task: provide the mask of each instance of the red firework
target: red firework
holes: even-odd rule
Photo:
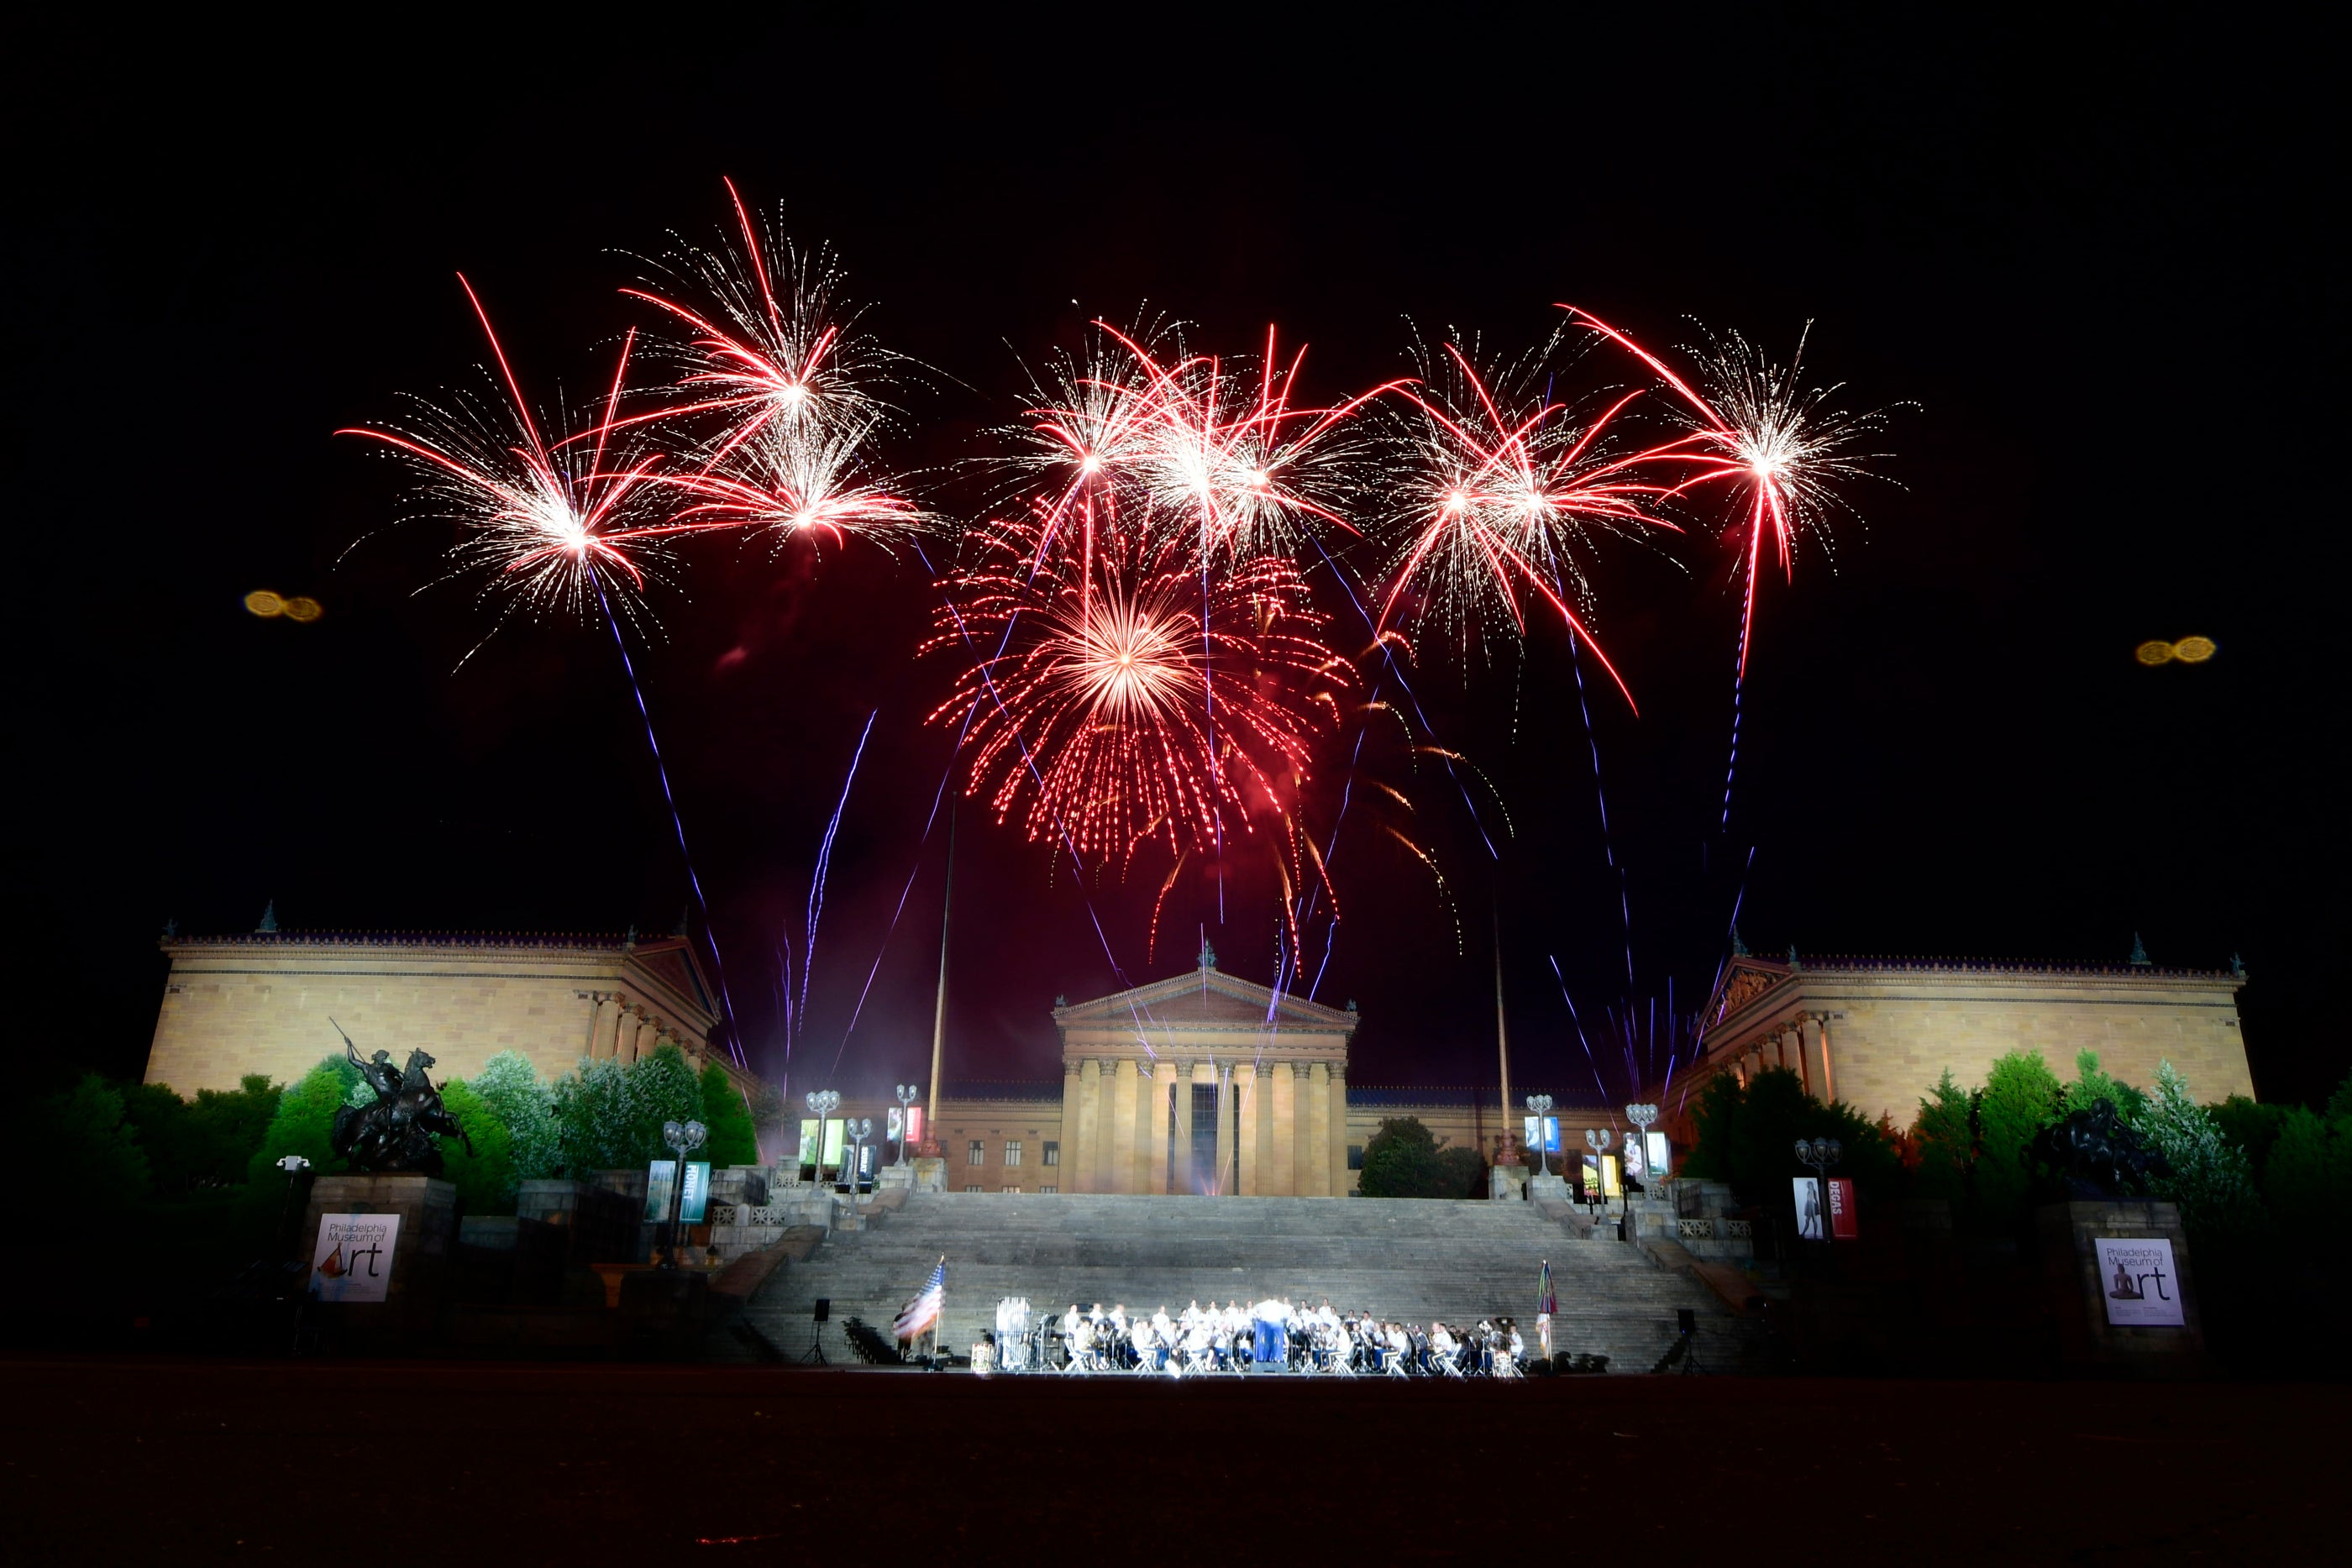
[[[461,399],[455,410],[423,403],[427,418],[410,429],[354,427],[335,432],[382,442],[425,472],[424,506],[467,530],[452,552],[454,576],[478,568],[487,573],[482,591],[503,601],[499,620],[517,610],[637,613],[640,593],[658,569],[661,540],[685,529],[655,520],[647,504],[657,455],[634,454],[607,468],[608,443],[634,338],[625,340],[600,424],[582,435],[551,441],[543,434],[478,298],[462,274],[460,282],[489,342],[507,402],[494,413]]]
[[[1354,671],[1321,640],[1326,618],[1312,609],[1298,570],[1284,557],[1259,557],[1204,580],[1181,548],[1108,519],[1084,498],[1074,508],[1072,538],[1055,545],[1051,506],[974,530],[972,567],[940,583],[945,602],[927,649],[961,649],[970,661],[932,721],[953,722],[971,713],[971,793],[987,789],[1000,821],[1020,814],[1031,839],[1059,838],[1075,855],[1129,862],[1142,844],[1158,840],[1180,855],[1267,831],[1291,844],[1290,808],[1308,772],[1314,739],[1337,727],[1339,695],[1355,684]]]

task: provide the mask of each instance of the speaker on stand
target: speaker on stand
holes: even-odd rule
[[[801,1361],[806,1364],[829,1364],[822,1348],[823,1327],[829,1319],[830,1301],[828,1298],[816,1298],[814,1303],[812,1318],[813,1327],[812,1343]]]

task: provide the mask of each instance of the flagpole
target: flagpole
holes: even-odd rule
[[[957,802],[950,801],[950,831],[948,851],[946,887],[943,901],[941,939],[935,1005],[935,1018],[927,1103],[924,1145],[935,1145],[944,1035],[944,1009],[947,992],[949,940],[952,906],[953,862],[957,826]]]
[[[1498,907],[1493,914],[1494,928],[1496,1000],[1498,1053],[1500,1069],[1502,1122],[1499,1165],[1511,1165],[1512,1145],[1509,1129],[1513,1114],[1503,988],[1503,967],[1499,931]]]

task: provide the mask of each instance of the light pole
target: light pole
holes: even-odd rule
[[[1595,1173],[1600,1190],[1600,1200],[1605,1207],[1605,1180],[1602,1180],[1603,1169],[1601,1161],[1612,1145],[1613,1134],[1610,1129],[1596,1130],[1587,1128],[1583,1134],[1588,1146],[1595,1155]]]
[[[302,1172],[310,1168],[310,1163],[302,1155],[288,1155],[276,1163],[277,1166],[287,1173],[288,1186],[286,1197],[281,1206],[280,1234],[282,1246],[290,1249],[294,1239],[287,1234],[291,1225],[291,1203]]]
[[[1536,1121],[1536,1137],[1539,1156],[1539,1175],[1548,1176],[1548,1136],[1545,1118],[1555,1103],[1552,1096],[1547,1095],[1530,1095],[1526,1098],[1525,1103]]]
[[[873,1124],[870,1118],[853,1118],[845,1122],[845,1130],[849,1147],[846,1166],[849,1181],[850,1195],[854,1203],[857,1193],[859,1177],[862,1173],[862,1145],[871,1136]]]
[[[906,1145],[909,1129],[908,1124],[912,1103],[921,1096],[922,1091],[917,1085],[895,1085],[894,1093],[900,1107],[898,1136],[899,1144],[898,1165],[903,1166],[907,1165]]]
[[[1819,1218],[1821,1227],[1819,1239],[1826,1245],[1831,1239],[1826,1170],[1841,1161],[1843,1150],[1841,1143],[1834,1139],[1798,1139],[1795,1144],[1795,1154],[1799,1162],[1815,1170],[1817,1177],[1817,1198],[1820,1207]]]
[[[1628,1145],[1640,1145],[1645,1188],[1658,1174],[1651,1164],[1646,1139],[1648,1127],[1657,1119],[1659,1108],[1656,1104],[1635,1103],[1625,1106],[1626,1115],[1637,1130],[1627,1137]]]
[[[825,1124],[835,1112],[840,1108],[841,1096],[837,1091],[808,1092],[805,1098],[807,1108],[817,1124],[814,1148],[809,1152],[812,1169],[812,1185],[822,1185],[823,1170],[822,1161]]]
[[[704,1143],[708,1133],[703,1124],[690,1120],[682,1124],[675,1121],[666,1122],[663,1128],[664,1141],[677,1155],[667,1257],[663,1268],[677,1268],[682,1249],[681,1239],[683,1197],[688,1175],[687,1155]]]

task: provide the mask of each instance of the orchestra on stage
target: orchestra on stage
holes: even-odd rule
[[[1085,1312],[1074,1301],[1062,1315],[1033,1314],[1026,1298],[1006,1297],[997,1305],[996,1326],[971,1347],[974,1373],[1165,1375],[1171,1377],[1269,1373],[1445,1377],[1519,1377],[1528,1352],[1514,1319],[1484,1319],[1472,1329],[1434,1321],[1423,1326],[1335,1311],[1327,1299],[1317,1305],[1272,1298],[1251,1303],[1191,1303],[1172,1316],[1164,1305],[1148,1315],[1097,1302]]]

